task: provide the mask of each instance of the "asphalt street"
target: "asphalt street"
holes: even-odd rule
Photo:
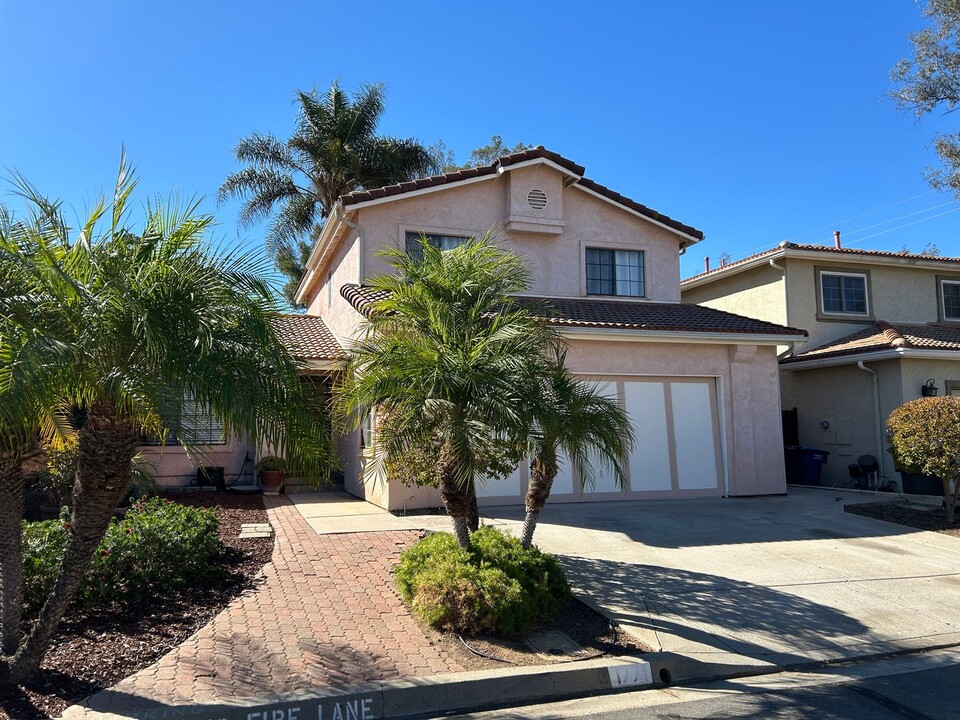
[[[945,650],[807,673],[788,673],[715,682],[695,687],[659,689],[457,716],[466,720],[520,719],[557,720],[568,718],[589,718],[597,720],[674,720],[715,719],[796,720],[812,718],[827,720],[957,720],[960,716],[960,650]]]

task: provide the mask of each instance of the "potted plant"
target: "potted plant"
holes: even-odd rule
[[[257,469],[261,486],[265,494],[268,493],[277,494],[283,491],[284,483],[284,475],[287,469],[287,465],[285,460],[277,456],[270,455],[260,458],[257,464]]]

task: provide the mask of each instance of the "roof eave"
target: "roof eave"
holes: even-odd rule
[[[341,201],[337,200],[323,229],[309,256],[305,266],[306,270],[301,280],[294,297],[295,301],[299,304],[304,304],[310,291],[312,290],[319,278],[317,271],[322,267],[324,259],[331,249],[335,239],[343,225],[340,217],[343,212],[352,213],[353,207],[344,212]]]
[[[552,324],[561,336],[572,339],[591,339],[636,342],[660,342],[698,344],[737,344],[782,345],[808,341],[807,335],[798,334],[750,333],[712,331],[682,331],[648,330],[633,328],[589,327],[578,327],[559,324]]]
[[[872,361],[873,362],[892,359],[923,359],[960,361],[960,350],[927,349],[917,348],[892,348],[882,350],[857,353],[789,362],[781,362],[781,369],[789,371],[821,368]]]

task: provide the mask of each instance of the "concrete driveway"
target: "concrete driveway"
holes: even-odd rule
[[[577,592],[649,646],[709,663],[787,666],[822,660],[836,660],[895,651],[960,643],[960,539],[847,514],[842,504],[874,499],[842,491],[792,490],[788,497],[564,505],[547,503],[535,540],[544,549],[559,555]],[[520,508],[483,508],[490,521],[519,532]]]

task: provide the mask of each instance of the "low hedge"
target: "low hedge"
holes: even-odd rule
[[[519,540],[490,527],[484,527],[473,534],[470,550],[461,549],[450,533],[434,533],[402,553],[395,574],[395,582],[401,597],[422,620],[439,629],[470,634],[494,632],[506,635],[521,634],[553,616],[570,597],[570,590],[562,569],[555,559],[536,548],[523,549]]]
[[[136,501],[123,520],[113,519],[92,561],[85,580],[77,595],[77,602],[88,607],[100,607],[115,603],[135,605],[166,591],[185,588],[217,579],[221,573],[219,561],[224,549],[218,538],[218,522],[214,511],[206,508],[190,507],[160,498]],[[38,611],[52,589],[67,543],[69,517],[65,514],[60,520],[24,523],[24,599],[29,613]]]

